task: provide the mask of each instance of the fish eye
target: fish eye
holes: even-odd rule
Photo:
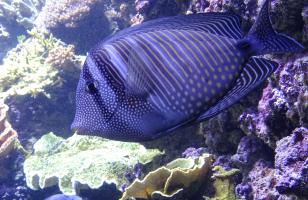
[[[95,81],[88,81],[86,84],[86,91],[91,94],[93,94],[97,92],[98,90],[97,91],[98,86],[98,82],[94,80]]]

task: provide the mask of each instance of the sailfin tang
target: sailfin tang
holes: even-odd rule
[[[239,48],[246,48],[243,50],[247,51],[251,55],[261,55],[269,53],[278,53],[297,52],[303,50],[304,48],[302,45],[292,38],[283,34],[278,33],[273,29],[269,14],[270,0],[265,0],[257,18],[255,22],[247,35],[244,39],[239,41],[238,44]]]
[[[231,106],[258,86],[268,77],[275,71],[278,66],[278,64],[272,61],[261,58],[252,57],[246,65],[238,79],[236,80],[235,84],[231,90],[216,104],[210,108],[196,120],[199,122],[214,116],[223,110]]]
[[[126,91],[128,94],[135,95],[140,97],[144,97],[148,96],[150,91],[150,87],[149,83],[147,79],[147,76],[145,72],[145,65],[142,60],[138,57],[138,53],[135,50],[131,49],[128,60],[128,66],[125,85]],[[139,53],[141,54],[140,50]]]

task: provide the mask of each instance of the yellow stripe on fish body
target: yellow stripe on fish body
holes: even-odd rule
[[[283,53],[303,50],[302,46],[293,39],[273,31],[268,13],[270,1],[266,0],[254,25],[246,36],[242,34],[240,18],[234,14],[226,13],[212,13],[174,16],[146,22],[119,32],[107,38],[90,51],[81,73],[76,94],[76,113],[72,128],[76,129],[78,134],[96,135],[112,139],[127,141],[138,141],[154,139],[167,134],[175,129],[199,122],[214,116],[239,100],[259,85],[279,66],[272,61],[252,56],[275,52]]]

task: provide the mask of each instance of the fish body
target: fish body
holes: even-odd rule
[[[78,196],[72,195],[56,194],[54,195],[53,195],[45,199],[46,200],[82,200],[82,198]]]
[[[236,15],[227,13],[215,13],[183,15],[150,21],[134,27],[129,28],[109,37],[91,50],[85,62],[78,85],[76,99],[76,114],[72,127],[80,134],[96,135],[111,139],[126,141],[138,141],[155,139],[169,133],[178,128],[190,125],[210,118],[233,104],[263,82],[276,68],[277,64],[271,61],[253,56],[269,53],[298,52],[304,48],[293,39],[277,33],[272,29],[268,13],[269,0],[266,0],[255,23],[248,34],[244,36],[240,27],[240,19]]]

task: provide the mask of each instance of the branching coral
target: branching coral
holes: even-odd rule
[[[56,83],[59,77],[57,77],[59,69],[59,64],[69,64],[70,58],[74,62],[73,46],[67,46],[63,43],[52,36],[33,30],[29,33],[31,37],[21,43],[15,48],[10,51],[5,59],[3,64],[0,68],[0,85],[1,97],[4,98],[14,95],[21,95],[30,94],[35,97],[39,93],[43,93],[48,96],[48,94],[44,91],[44,87],[52,85]],[[59,54],[62,54],[69,57],[64,58]]]

